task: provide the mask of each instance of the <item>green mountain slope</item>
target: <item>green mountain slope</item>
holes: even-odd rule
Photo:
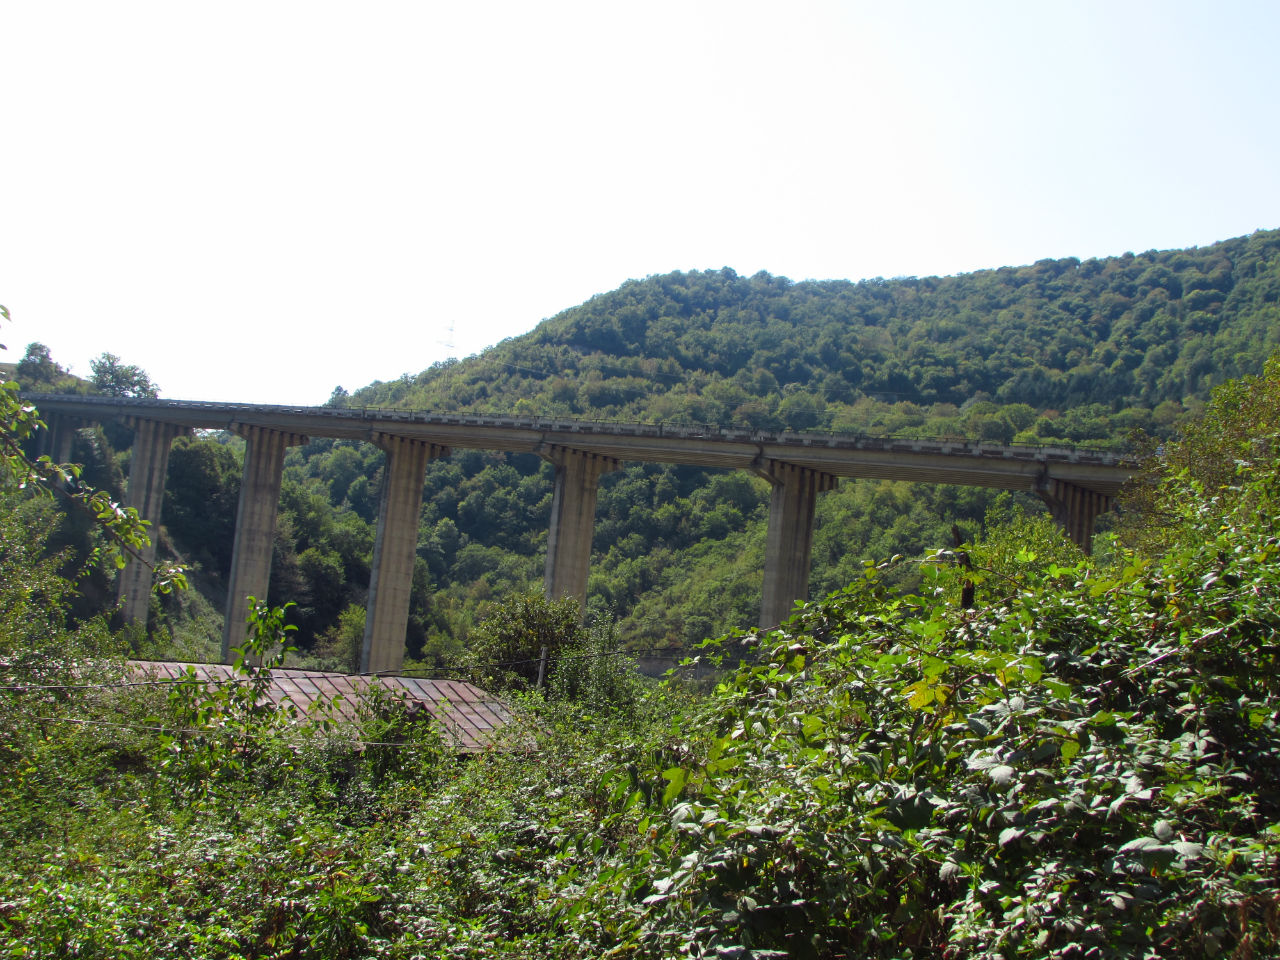
[[[981,414],[961,417],[959,407],[989,400],[1031,406],[1037,413],[1100,404],[1097,419],[1203,397],[1211,384],[1259,369],[1260,361],[1280,339],[1280,232],[1271,231],[1206,247],[1082,262],[1070,259],[944,278],[793,283],[761,273],[746,279],[729,270],[671,274],[629,282],[462,363],[438,365],[413,378],[371,385],[352,396],[351,403],[437,409],[550,414],[751,424],[764,427],[964,432],[982,424]],[[1033,424],[1033,436],[1087,440],[1079,425]]]
[[[728,270],[669,274],[626,283],[471,358],[333,397],[330,403],[443,411],[745,424],[757,427],[968,437],[1000,442],[1122,445],[1135,429],[1162,437],[1220,381],[1257,371],[1280,342],[1280,231],[1266,231],[1206,247],[1082,261],[1067,259],[948,277],[793,282],[763,273],[747,278]],[[679,647],[735,625],[751,625],[758,602],[767,485],[751,476],[636,463],[602,480],[590,590],[590,609],[619,617],[621,637],[634,646]],[[421,521],[418,584],[410,631],[410,651],[431,656],[456,649],[492,597],[539,587],[551,489],[551,469],[534,457],[471,451],[429,465]],[[273,594],[299,601],[300,639],[342,647],[336,628],[342,609],[363,602],[382,455],[369,446],[321,440],[289,453]],[[989,490],[849,481],[821,500],[812,582],[815,595],[840,587],[859,574],[862,560],[950,545],[952,524],[976,531],[995,498]]]

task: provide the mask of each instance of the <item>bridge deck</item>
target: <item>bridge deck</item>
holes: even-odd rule
[[[1134,461],[1119,454],[1068,447],[1001,445],[969,440],[917,439],[809,432],[772,432],[730,427],[612,422],[545,417],[510,417],[438,414],[400,410],[311,407],[31,394],[23,396],[44,413],[95,421],[114,418],[143,418],[200,429],[229,429],[239,425],[252,425],[309,436],[369,441],[375,433],[403,436],[452,447],[539,453],[558,445],[627,461],[676,463],[718,468],[760,470],[770,460],[783,461],[840,477],[892,479],[1028,490],[1049,477],[1112,497],[1137,468]]]

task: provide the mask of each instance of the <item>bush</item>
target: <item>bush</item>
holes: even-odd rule
[[[526,691],[537,687],[543,648],[547,653],[547,665],[543,683],[551,682],[568,657],[581,655],[586,643],[586,633],[580,621],[580,610],[577,598],[567,597],[553,602],[538,594],[523,594],[509,598],[496,607],[477,625],[468,638],[466,651],[453,665],[467,671],[474,683],[493,693]]]

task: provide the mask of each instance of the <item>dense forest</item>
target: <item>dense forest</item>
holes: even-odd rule
[[[1266,231],[1206,247],[1088,260],[1052,260],[952,277],[798,282],[762,273],[748,278],[727,270],[667,274],[630,282],[473,357],[328,398],[333,405],[748,425],[762,428],[981,438],[994,442],[1125,447],[1140,437],[1164,439],[1182,419],[1201,410],[1213,384],[1255,372],[1280,342],[1280,231]],[[634,463],[602,480],[587,610],[593,619],[615,619],[618,639],[633,650],[684,650],[703,638],[756,622],[760,592],[768,484],[749,475]],[[500,598],[540,588],[552,486],[551,467],[531,455],[461,451],[427,467],[408,643],[411,658],[436,669],[460,655],[474,626]],[[288,453],[270,600],[291,600],[299,644],[318,664],[347,664],[362,621],[383,454],[371,445],[317,439]],[[1035,507],[1035,501],[979,489],[847,480],[820,500],[811,584],[813,597],[837,590],[859,575],[864,558],[914,556],[953,542],[951,526],[975,536],[993,513]],[[218,436],[178,440],[173,452],[164,512],[169,545],[190,567],[203,597],[170,598],[157,611],[167,642],[206,656],[216,638],[239,484],[240,441]],[[76,447],[91,481],[118,491],[127,462],[128,431],[109,426]],[[66,388],[65,375],[44,350],[19,363],[18,378],[30,389]],[[113,392],[135,391],[115,359],[117,377],[100,377]],[[895,572],[903,589],[916,587],[914,572]]]
[[[72,611],[86,581],[147,532],[71,471],[23,453],[38,413],[0,389],[0,826],[0,955],[18,958],[513,958],[1006,960],[1275,957],[1280,948],[1280,433],[1280,353],[1256,376],[1228,381],[1152,455],[1130,508],[1087,559],[1042,515],[1005,502],[965,544],[908,559],[867,559],[845,585],[775,629],[707,639],[693,653],[718,671],[711,686],[643,681],[616,652],[609,620],[581,625],[572,606],[525,596],[496,602],[474,632],[477,670],[549,630],[561,640],[544,690],[518,672],[489,672],[487,682],[508,696],[515,719],[488,751],[464,758],[391,701],[371,698],[355,724],[324,708],[302,715],[276,708],[260,696],[289,634],[281,608],[259,607],[233,682],[139,681],[123,662],[136,635]],[[58,544],[55,495],[84,519],[90,569]],[[313,508],[334,537],[343,517],[313,483]],[[480,458],[473,476],[509,466]],[[193,447],[230,453],[228,446],[204,439]],[[294,486],[308,489],[305,457]]]

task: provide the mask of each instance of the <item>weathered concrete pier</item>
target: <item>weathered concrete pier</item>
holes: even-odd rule
[[[48,425],[50,451],[69,456],[69,437],[75,423],[122,420],[136,431],[127,503],[158,529],[170,446],[177,436],[194,429],[227,429],[247,439],[222,648],[224,660],[244,641],[246,597],[266,597],[285,449],[318,436],[371,442],[386,451],[387,459],[373,558],[361,668],[369,672],[392,672],[401,667],[426,463],[462,447],[537,454],[555,465],[555,483],[544,583],[548,597],[586,596],[598,479],[627,461],[660,462],[752,471],[772,484],[760,626],[772,626],[786,617],[795,601],[807,596],[816,501],[842,478],[875,478],[990,487],[1037,493],[1073,541],[1088,550],[1096,517],[1107,509],[1137,466],[1120,455],[1068,448],[996,445],[974,441],[888,438],[816,433],[765,432],[746,429],[575,420],[559,418],[444,415],[406,411],[28,394]],[[119,581],[126,618],[145,618],[151,571],[145,562],[131,561]]]

